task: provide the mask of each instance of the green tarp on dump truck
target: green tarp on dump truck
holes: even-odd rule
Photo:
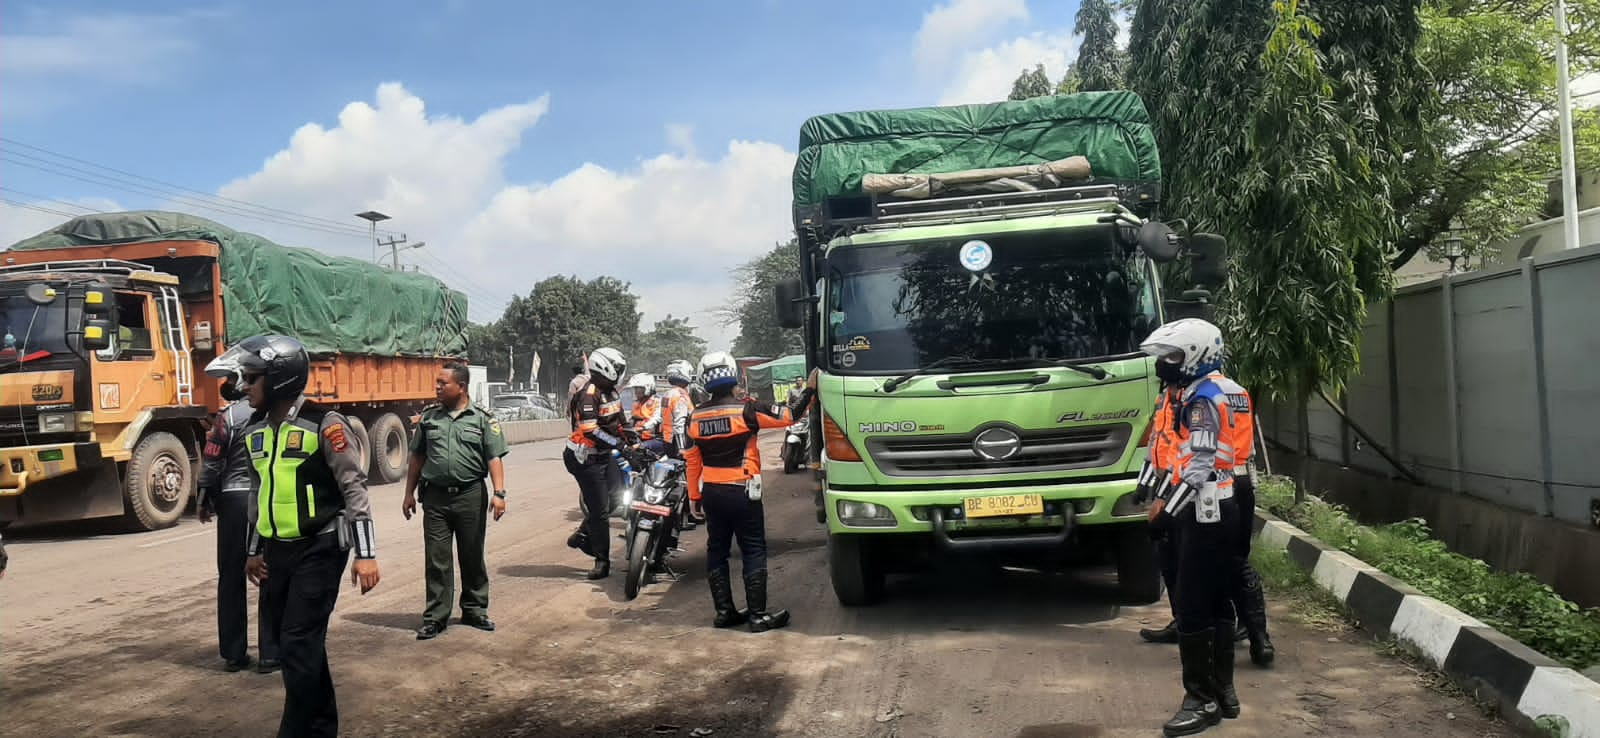
[[[839,113],[811,117],[802,127],[793,179],[793,203],[797,214],[816,208],[832,197],[860,195],[863,174],[926,174],[1043,163],[1080,155],[1090,160],[1094,182],[1139,185],[1154,193],[1161,183],[1161,168],[1149,116],[1143,101],[1132,91],[1114,91],[1073,94],[978,105]]]
[[[310,249],[285,247],[257,235],[239,232],[198,216],[160,211],[136,211],[82,216],[10,246],[8,250],[31,250],[181,240],[204,240],[219,244],[227,342],[262,333],[279,333],[299,338],[313,354],[346,353],[392,356],[458,356],[464,352],[467,317],[467,296],[426,275],[391,270],[358,259],[332,256]]]

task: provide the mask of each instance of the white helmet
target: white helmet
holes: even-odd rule
[[[698,366],[697,373],[706,390],[714,392],[737,384],[738,378],[738,369],[737,364],[733,357],[725,352],[712,352],[703,356]]]
[[[1178,353],[1183,357],[1178,364],[1180,372],[1188,379],[1196,379],[1220,368],[1225,358],[1225,348],[1221,332],[1215,325],[1204,320],[1193,318],[1186,318],[1164,324],[1151,333],[1140,345],[1140,351],[1158,358]]]
[[[695,374],[695,369],[688,361],[679,359],[671,362],[666,366],[666,376],[669,382],[686,386],[693,381]]]
[[[656,385],[656,381],[653,375],[646,373],[636,373],[628,380],[627,387],[643,389],[648,393],[654,392]]]
[[[620,381],[627,368],[626,360],[618,350],[604,346],[590,353],[587,362],[587,368],[590,374],[601,377],[614,384]]]

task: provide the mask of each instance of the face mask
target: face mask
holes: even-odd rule
[[[1165,383],[1175,385],[1184,383],[1186,378],[1180,365],[1163,361],[1157,361],[1155,368],[1156,376]]]
[[[237,401],[246,397],[246,393],[242,392],[231,380],[223,383],[220,388],[220,393],[223,399],[230,401]]]

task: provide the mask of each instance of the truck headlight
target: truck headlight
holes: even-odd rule
[[[55,433],[65,433],[74,432],[77,427],[77,419],[75,413],[46,413],[39,416],[39,432],[48,434]]]
[[[843,525],[861,527],[892,527],[897,524],[897,520],[893,512],[887,507],[871,503],[840,500],[837,504],[838,517]]]

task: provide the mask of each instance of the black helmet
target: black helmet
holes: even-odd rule
[[[264,374],[266,400],[274,401],[296,398],[305,390],[309,375],[309,356],[303,345],[295,339],[281,335],[256,336],[244,339],[208,364],[204,372],[211,376],[225,378],[224,389],[231,383],[240,383],[245,374]]]

